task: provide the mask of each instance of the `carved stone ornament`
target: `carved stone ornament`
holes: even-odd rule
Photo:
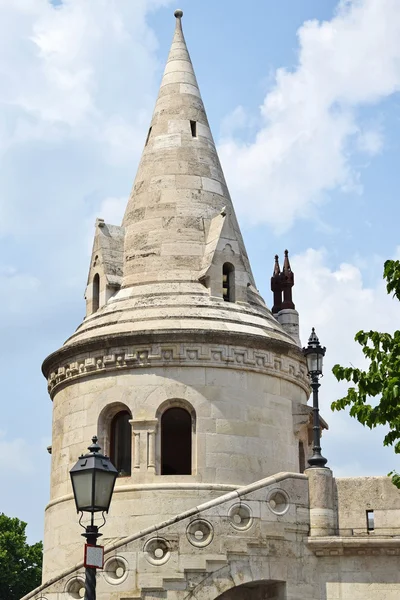
[[[240,531],[244,531],[250,528],[253,523],[253,519],[251,510],[249,506],[243,503],[239,503],[232,506],[228,514],[229,520],[233,528]]]
[[[278,355],[271,351],[266,351],[228,345],[220,345],[175,343],[177,344],[150,344],[146,347],[140,346],[123,348],[119,347],[111,348],[88,355],[81,354],[68,362],[59,366],[56,370],[51,370],[48,380],[48,391],[52,397],[60,387],[74,382],[82,377],[95,376],[100,373],[128,369],[137,369],[153,367],[182,366],[204,366],[228,368],[252,371],[266,374],[284,379],[301,386],[309,394],[309,383],[304,365],[289,356]]]
[[[203,519],[196,519],[189,524],[187,528],[187,536],[189,541],[193,546],[201,548],[201,547],[205,547],[210,544],[212,540],[214,535],[214,531],[212,525],[207,521]]]
[[[171,552],[168,542],[164,538],[155,537],[157,538],[152,538],[147,541],[144,547],[144,553],[147,560],[150,564],[157,566],[164,564],[169,560]]]

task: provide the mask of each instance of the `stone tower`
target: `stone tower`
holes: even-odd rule
[[[271,282],[274,298],[272,314],[258,293],[207,119],[181,27],[182,11],[176,11],[175,33],[138,171],[121,227],[97,220],[86,293],[87,317],[62,347],[46,359],[43,366],[53,404],[51,499],[46,509],[43,584],[25,596],[24,600],[79,600],[84,594],[82,543],[68,472],[94,435],[120,471],[101,543],[105,546],[105,566],[97,575],[97,600],[386,600],[398,600],[400,592],[400,493],[386,477],[334,478],[330,468],[306,468],[311,433],[308,380],[298,337],[298,317],[292,297],[294,277],[286,250],[282,271],[277,256]]]
[[[53,577],[82,552],[77,526],[68,471],[94,433],[120,471],[106,530],[115,539],[177,514],[193,506],[281,471],[299,472],[299,442],[308,427],[307,399],[309,392],[303,357],[294,339],[279,325],[257,290],[183,34],[181,22],[182,12],[177,11],[174,37],[137,174],[121,227],[109,225],[98,218],[86,293],[87,313],[84,321],[62,347],[45,359],[43,367],[53,404],[51,499],[46,514],[44,578]]]

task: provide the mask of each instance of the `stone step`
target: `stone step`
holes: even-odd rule
[[[195,555],[189,555],[181,558],[180,563],[181,568],[183,572],[190,571],[204,571],[206,572],[210,570],[209,568],[213,563],[226,564],[227,560],[226,554],[206,554],[202,556],[194,554]],[[215,568],[210,569],[215,571]]]

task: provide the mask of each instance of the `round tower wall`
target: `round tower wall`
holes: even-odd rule
[[[125,536],[215,497],[227,491],[282,471],[298,471],[298,452],[293,430],[292,403],[306,404],[307,398],[304,386],[283,377],[248,371],[243,366],[239,369],[193,366],[133,369],[89,376],[61,388],[54,396],[51,489],[51,500],[46,512],[45,553],[45,578],[51,577],[66,564],[72,564],[71,552],[76,553],[75,560],[79,560],[81,548],[68,472],[96,433],[105,452],[110,452],[109,426],[113,415],[119,410],[128,410],[132,417],[132,475],[118,478],[107,526],[113,537]],[[185,407],[192,414],[192,475],[160,475],[161,465],[160,421],[164,410],[173,406]]]

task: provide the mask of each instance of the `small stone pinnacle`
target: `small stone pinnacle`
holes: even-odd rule
[[[175,17],[181,19],[183,15],[183,11],[181,9],[177,9],[176,11],[175,9],[174,15]]]

